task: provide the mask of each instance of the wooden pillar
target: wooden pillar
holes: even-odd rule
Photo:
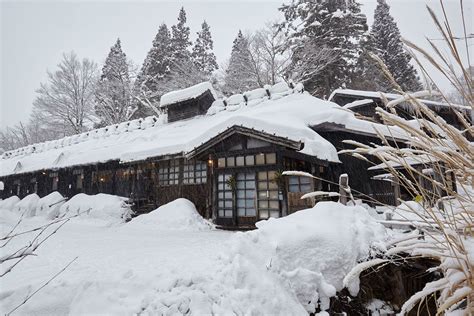
[[[347,174],[341,174],[339,178],[339,203],[346,205],[350,198],[349,193],[349,178]]]

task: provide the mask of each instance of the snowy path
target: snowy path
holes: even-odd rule
[[[181,280],[189,279],[198,274],[204,278],[214,272],[216,258],[222,251],[227,240],[233,235],[229,232],[217,231],[158,231],[150,225],[137,225],[130,227],[126,224],[119,227],[104,227],[105,223],[84,219],[69,222],[50,240],[39,249],[38,256],[29,258],[19,265],[16,269],[1,280],[1,313],[6,312],[21,301],[21,299],[58,271],[75,257],[79,257],[75,263],[48,286],[31,299],[29,303],[19,309],[18,314],[45,314],[88,313],[111,313],[130,314],[140,312],[143,298],[153,294],[157,288],[166,288]],[[33,218],[24,223],[24,227],[32,227],[45,221],[41,219]],[[79,302],[88,302],[87,306],[80,306]],[[1,228],[4,232],[7,228],[2,224]]]

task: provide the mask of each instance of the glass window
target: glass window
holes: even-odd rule
[[[226,163],[226,158],[218,158],[218,168],[222,168],[226,166],[225,161]]]
[[[227,167],[234,167],[235,165],[235,158],[233,157],[227,157]]]
[[[172,160],[162,161],[159,163],[158,174],[159,184],[162,185],[177,185],[179,182],[180,168],[178,159],[174,159]]]
[[[257,165],[261,165],[265,164],[265,156],[262,152],[262,154],[257,154],[256,157],[256,163]]]
[[[255,173],[239,173],[236,177],[236,190],[237,200],[236,198],[238,216],[243,217],[256,217],[255,198],[256,197],[255,184],[256,177]]]
[[[266,219],[270,217],[280,217],[280,207],[278,190],[278,186],[275,180],[276,176],[276,171],[263,171],[258,173],[258,210],[260,219]]]
[[[266,164],[276,164],[276,154],[274,153],[270,153],[266,154]]]
[[[289,179],[289,192],[298,192],[307,193],[312,191],[312,179],[308,177],[294,176],[290,176]]]
[[[248,155],[250,156],[246,156],[245,159],[245,163],[247,166],[251,166],[255,164],[255,159],[253,155]]]
[[[244,166],[245,164],[244,157],[242,156],[237,156],[236,159],[236,166]]]
[[[218,195],[218,217],[225,218],[232,218],[233,207],[232,190],[228,183],[229,179],[231,178],[231,174],[219,174],[217,183]]]

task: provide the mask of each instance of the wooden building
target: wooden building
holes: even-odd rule
[[[253,228],[256,221],[272,217],[280,217],[313,205],[316,201],[312,199],[300,200],[302,195],[311,191],[338,191],[337,180],[341,172],[349,173],[351,188],[377,197],[378,192],[393,192],[386,185],[370,178],[365,163],[350,157],[340,157],[336,152],[341,149],[343,139],[354,139],[364,142],[376,141],[374,127],[384,128],[388,136],[399,133],[377,123],[361,120],[333,103],[315,98],[297,88],[291,88],[281,83],[264,91],[259,89],[245,93],[228,107],[225,100],[214,100],[215,95],[207,83],[172,93],[163,99],[168,116],[145,118],[122,123],[53,141],[29,146],[5,153],[0,160],[0,179],[4,184],[4,190],[0,192],[3,198],[13,195],[23,197],[34,192],[42,197],[56,190],[68,198],[78,193],[94,194],[101,192],[130,198],[137,213],[146,212],[180,197],[191,199],[202,216],[213,219],[218,226],[229,228]],[[288,177],[281,175],[284,170],[296,170],[310,172],[322,180],[316,180],[295,176]]]

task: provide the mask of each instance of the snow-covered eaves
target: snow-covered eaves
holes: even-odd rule
[[[402,98],[403,96],[399,94],[388,93],[384,93],[375,91],[370,91],[347,89],[337,89],[332,92],[329,98],[330,101],[332,101],[336,95],[354,96],[375,99],[381,99],[382,95],[389,100],[396,100]],[[449,107],[457,109],[455,110],[470,112],[472,110],[471,107],[462,105],[443,103],[445,102],[439,102],[430,100],[418,99],[422,103],[429,107],[445,107],[443,108]]]
[[[348,109],[350,109],[365,105],[370,104],[375,102],[371,99],[363,99],[361,100],[357,100],[347,104],[343,106],[343,108]]]
[[[405,165],[413,166],[422,165],[428,165],[433,164],[438,162],[438,159],[429,155],[423,154],[419,154],[421,155],[402,158],[401,157],[399,162],[393,161],[387,161],[386,163],[382,163],[368,168],[369,171],[382,170],[389,170],[391,167],[395,169],[404,168]]]
[[[261,100],[256,97],[255,102],[247,102],[231,109],[225,106],[219,111],[210,112],[206,115],[198,116],[188,120],[166,123],[161,118],[149,117],[122,123],[53,141],[32,145],[2,154],[0,161],[0,176],[50,169],[56,169],[114,161],[125,162],[139,161],[152,158],[178,155],[185,156],[196,148],[235,126],[244,128],[275,136],[293,143],[302,143],[302,149],[298,152],[329,162],[340,162],[335,147],[310,127],[323,122],[332,122],[352,130],[368,132],[380,128],[385,135],[390,136],[399,132],[395,127],[389,127],[356,118],[354,114],[333,103],[316,98],[295,88],[287,91],[273,94],[273,98],[262,96]]]
[[[214,99],[217,99],[217,95],[212,86],[210,82],[203,82],[193,86],[180,90],[170,92],[163,95],[160,99],[160,107],[165,107],[177,103],[196,98],[200,96],[208,91],[213,95]]]

